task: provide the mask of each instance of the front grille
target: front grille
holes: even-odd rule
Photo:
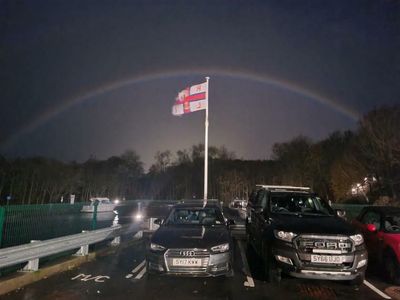
[[[210,257],[210,254],[207,249],[201,249],[194,248],[190,249],[170,249],[166,251],[165,256],[165,260],[167,268],[170,272],[175,273],[202,273],[206,272]],[[201,266],[173,266],[173,258],[192,258],[201,259]]]
[[[353,243],[351,239],[347,237],[343,236],[333,236],[301,235],[296,241],[296,246],[298,250],[304,253],[335,254],[347,254],[353,252]]]
[[[347,269],[352,267],[354,260],[354,246],[352,241],[349,237],[343,236],[330,236],[308,235],[301,235],[295,239],[295,243],[302,266],[307,268],[330,269]],[[312,262],[311,259],[312,255],[335,256],[340,256],[342,261],[339,263],[322,263]]]

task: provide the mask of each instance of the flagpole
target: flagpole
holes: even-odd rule
[[[208,196],[208,128],[209,124],[208,119],[208,115],[209,109],[208,111],[209,103],[209,77],[206,77],[207,87],[207,102],[205,116],[205,140],[204,169],[204,200],[206,200]]]

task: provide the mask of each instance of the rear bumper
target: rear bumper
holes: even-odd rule
[[[171,268],[167,264],[163,253],[157,253],[149,251],[146,256],[148,272],[151,273],[180,276],[195,277],[212,277],[226,275],[230,274],[232,269],[232,256],[231,252],[228,252],[216,254],[210,254],[210,257],[207,266],[203,268],[188,268],[184,267],[178,268]]]
[[[344,258],[347,262],[346,266],[340,265],[339,266],[322,264],[312,264],[306,259],[310,259],[304,254],[298,253],[296,248],[288,246],[284,243],[277,243],[271,251],[277,266],[284,272],[294,277],[301,278],[331,280],[353,280],[364,276],[367,266],[368,258],[367,251],[364,249],[355,251],[351,253],[344,255]],[[290,261],[284,262],[280,261],[277,257],[278,256],[290,259]]]

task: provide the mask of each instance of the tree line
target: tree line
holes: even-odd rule
[[[271,157],[267,160],[247,160],[236,157],[235,153],[224,147],[209,146],[209,197],[227,202],[235,198],[246,199],[256,184],[263,184],[309,186],[321,196],[334,202],[356,201],[373,203],[377,201],[384,202],[399,201],[400,183],[400,105],[375,109],[362,116],[355,131],[334,132],[321,141],[314,142],[306,136],[298,136],[286,142],[273,144]],[[64,198],[66,202],[70,194],[76,195],[77,201],[86,201],[93,196],[106,196],[111,198],[134,199],[190,199],[203,197],[204,145],[199,144],[173,153],[168,150],[155,153],[154,162],[148,172],[144,172],[142,161],[135,151],[129,150],[121,155],[102,160],[92,158],[82,163],[72,162],[68,163],[41,157],[9,159],[0,156],[0,194],[1,204],[31,204],[59,202]]]

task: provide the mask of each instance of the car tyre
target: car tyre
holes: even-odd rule
[[[257,252],[252,242],[252,237],[250,233],[246,232],[247,244],[247,248],[246,250],[250,253],[257,253]]]
[[[267,250],[264,255],[264,274],[266,278],[267,281],[271,283],[280,283],[282,278],[281,273],[281,269],[279,269],[276,263],[273,258],[272,253],[268,250]]]
[[[384,256],[384,265],[386,273],[387,278],[390,283],[393,283],[399,285],[400,283],[400,267],[398,262],[397,259],[393,253],[390,253]]]
[[[268,281],[272,283],[280,283],[282,278],[281,271],[276,265],[274,262],[270,262],[267,272],[268,272]]]
[[[155,275],[154,271],[150,271],[149,264],[149,262],[146,262],[146,279],[148,280],[152,280],[154,279],[154,275]]]

